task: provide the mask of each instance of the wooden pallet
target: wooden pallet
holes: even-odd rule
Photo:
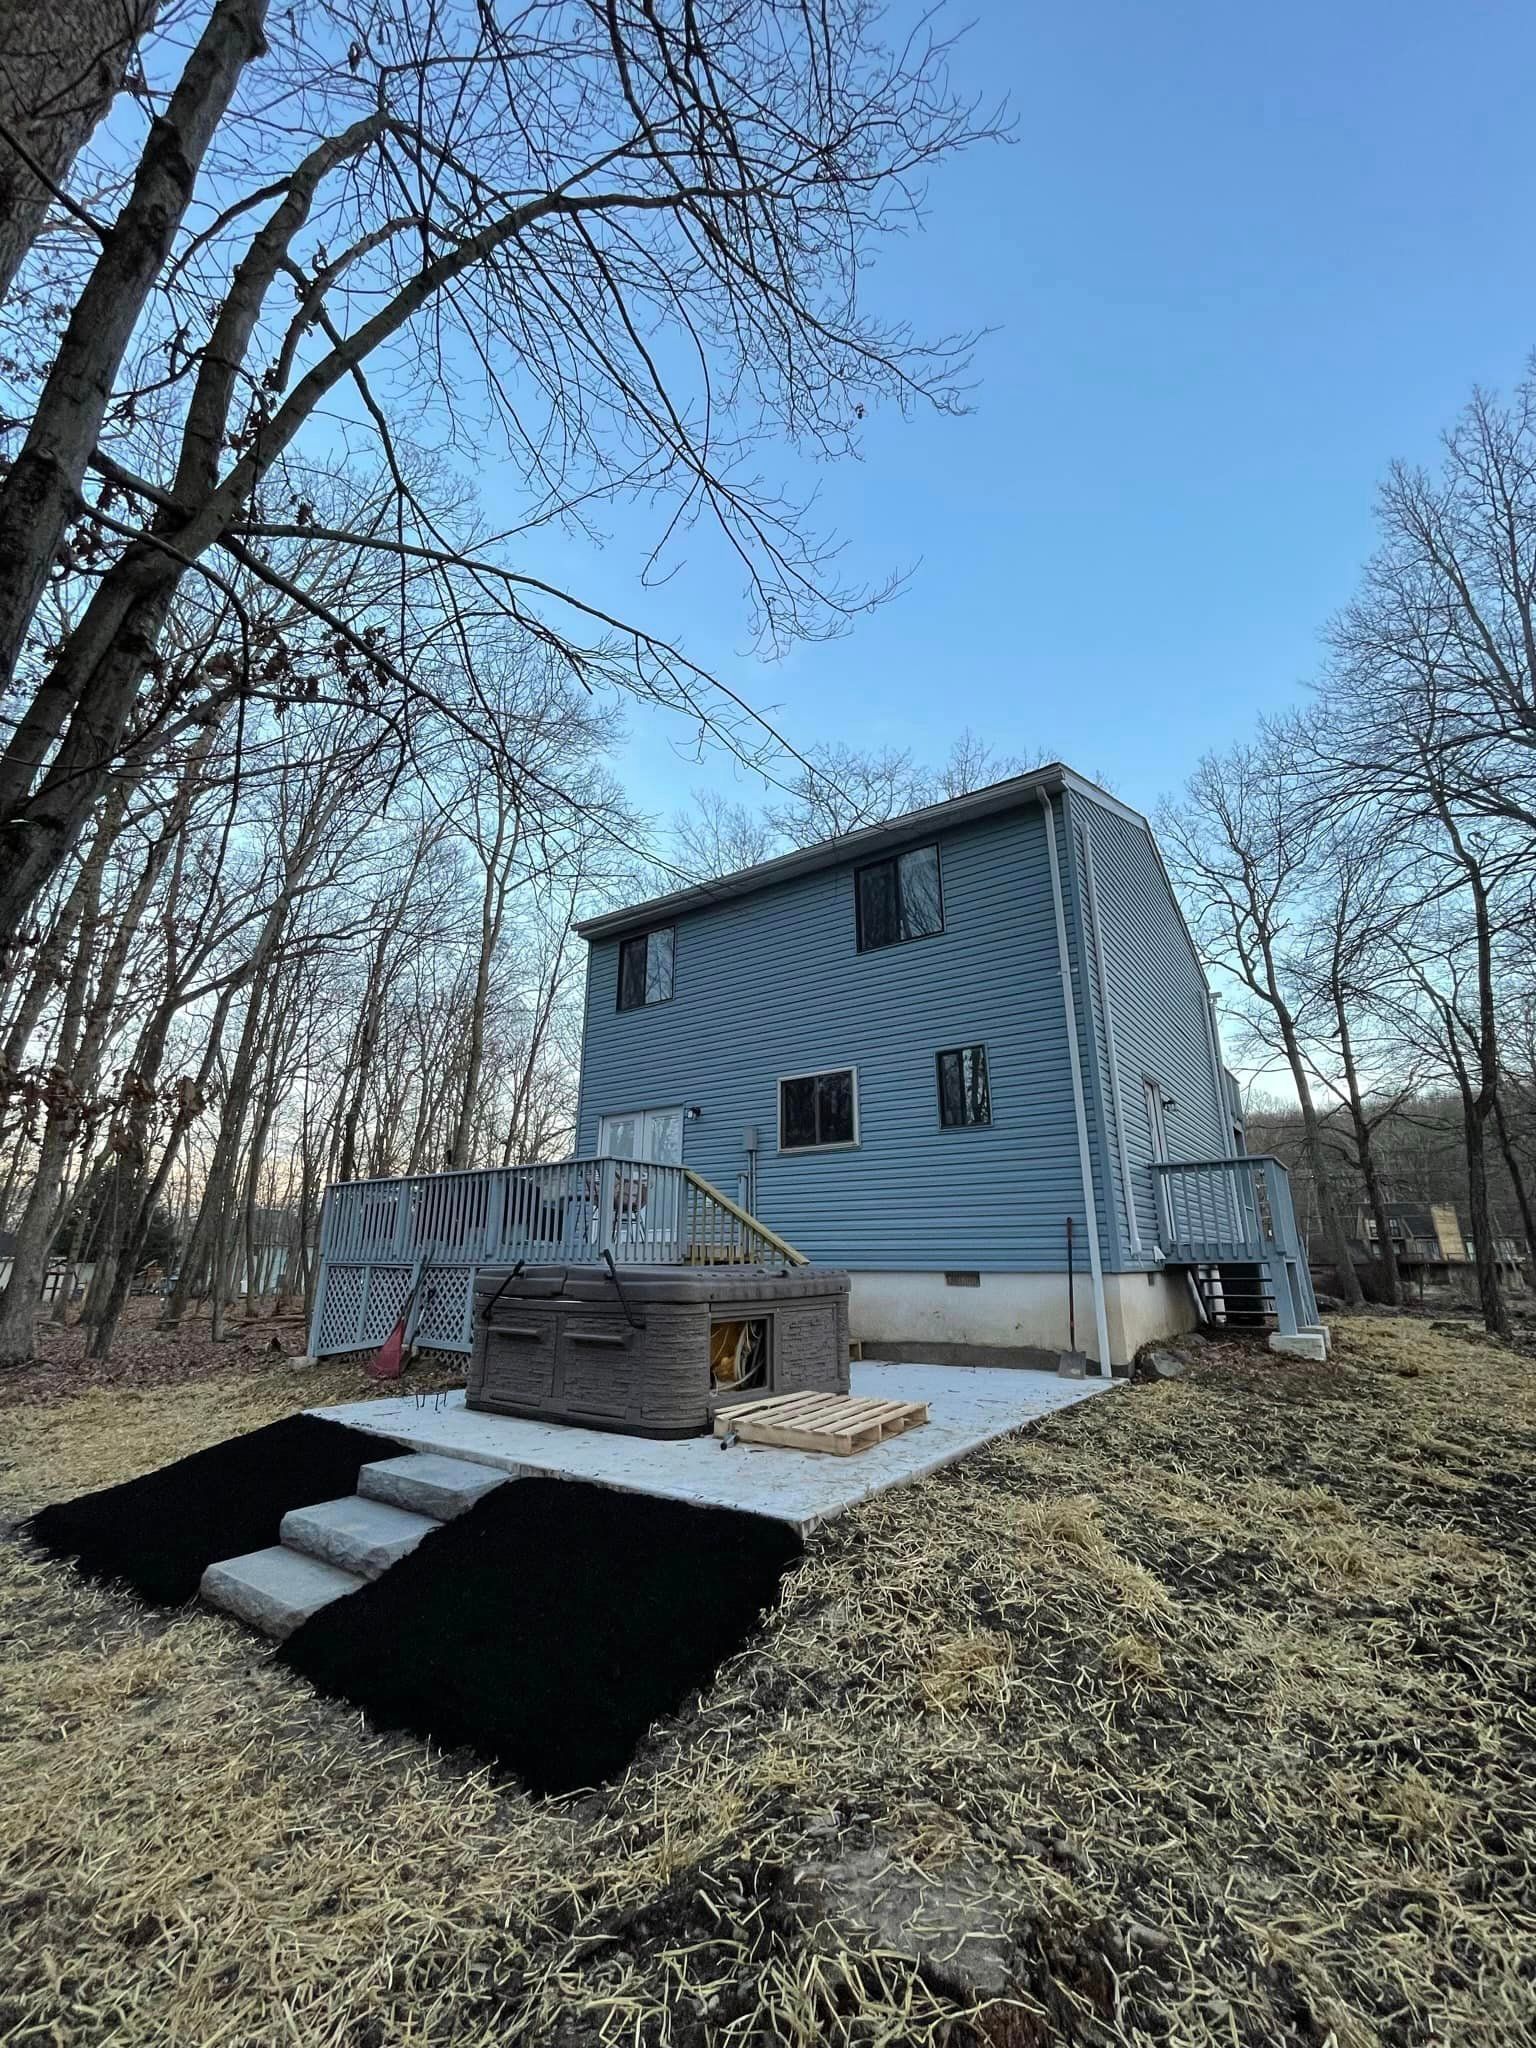
[[[927,1403],[811,1393],[768,1397],[723,1408],[715,1415],[714,1434],[721,1438],[733,1436],[747,1443],[847,1455],[870,1448],[882,1440],[927,1423],[929,1416]]]

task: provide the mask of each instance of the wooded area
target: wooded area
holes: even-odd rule
[[[1497,1240],[1513,1236],[1522,1260],[1536,1243],[1530,1203],[1536,1163],[1536,1064],[1531,943],[1536,826],[1536,366],[1509,401],[1478,391],[1446,436],[1436,471],[1394,465],[1378,497],[1379,544],[1354,599],[1331,624],[1315,699],[1302,713],[1266,722],[1254,743],[1202,759],[1182,798],[1161,815],[1164,842],[1202,944],[1236,1010],[1244,1065],[1283,1078],[1294,1095],[1296,1138],[1325,1253],[1346,1298],[1358,1302],[1362,1285],[1349,1249],[1357,1204],[1373,1219],[1378,1253],[1372,1288],[1388,1303],[1402,1299],[1387,1202],[1464,1199],[1481,1306],[1488,1328],[1508,1336],[1511,1323]],[[1413,1132],[1444,1134],[1447,1101],[1458,1108],[1460,1162],[1410,1165]],[[1282,1137],[1291,1118],[1268,1119]]]
[[[761,476],[761,450],[775,440],[827,460],[852,451],[871,406],[961,406],[967,341],[920,337],[865,310],[859,275],[875,242],[915,222],[925,170],[994,125],[952,92],[933,23],[888,48],[861,0],[801,8],[766,0],[551,0],[399,10],[241,0],[27,0],[10,16],[0,78],[0,375],[5,389],[0,497],[0,940],[4,1113],[0,1224],[11,1236],[0,1362],[27,1357],[50,1260],[91,1268],[85,1311],[100,1356],[152,1248],[179,1269],[166,1313],[271,1289],[302,1295],[320,1197],[329,1178],[547,1158],[568,1140],[579,991],[571,919],[637,884],[693,872],[625,802],[614,767],[627,705],[673,713],[686,748],[752,765],[792,803],[811,800],[827,779],[674,638],[538,571],[540,534],[600,539],[605,505],[641,506],[652,523],[640,569],[659,585],[685,543],[719,561],[762,648],[835,632],[885,592],[847,587],[810,517]]]

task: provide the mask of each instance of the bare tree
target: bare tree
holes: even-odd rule
[[[767,816],[715,789],[693,790],[690,810],[678,813],[672,822],[671,860],[688,880],[714,879],[760,863],[787,849],[779,830]],[[672,876],[657,879],[658,891],[672,885]]]
[[[1283,748],[1261,745],[1203,757],[1179,804],[1164,806],[1158,821],[1174,874],[1193,913],[1193,929],[1208,962],[1233,978],[1249,1001],[1249,1014],[1259,1032],[1279,1048],[1300,1106],[1307,1156],[1314,1177],[1324,1237],[1345,1300],[1358,1304],[1363,1297],[1329,1165],[1305,1042],[1308,1026],[1302,1010],[1308,992],[1288,968],[1285,950],[1319,857],[1320,826],[1308,792]]]
[[[323,15],[266,56],[264,0],[218,0],[138,158],[129,195],[91,266],[0,493],[0,683],[21,664],[27,695],[0,765],[0,939],[11,939],[85,827],[154,673],[168,612],[189,574],[226,584],[230,563],[306,602],[270,558],[271,545],[315,530],[311,507],[280,514],[270,487],[332,393],[349,386],[398,482],[393,526],[329,538],[421,565],[479,605],[493,604],[581,673],[675,708],[740,747],[746,708],[662,639],[528,573],[504,547],[446,544],[395,456],[390,411],[441,407],[460,433],[496,433],[525,497],[517,527],[588,519],[599,500],[638,491],[667,508],[656,548],[705,518],[740,571],[758,629],[770,642],[835,628],[870,597],[841,589],[799,512],[750,480],[753,445],[775,427],[828,457],[849,449],[871,402],[956,404],[959,345],[921,346],[861,311],[858,280],[872,242],[910,217],[923,170],[986,129],[946,86],[943,45],[922,30],[894,51],[880,46],[864,0],[787,10],[774,0],[696,0],[672,18],[645,0],[535,0],[497,11],[463,0],[395,17],[379,45]],[[308,600],[333,635],[338,690],[394,697],[404,723],[423,686],[410,648],[363,635],[341,610]],[[290,70],[285,112],[310,128],[274,179],[277,131],[259,115],[261,63]],[[61,642],[29,638],[51,575],[80,575],[86,598]],[[281,666],[253,680],[279,695],[292,684]],[[157,315],[162,353],[135,337]],[[373,387],[385,361],[391,404]],[[486,417],[469,427],[472,389]]]
[[[1413,902],[1409,863],[1392,858],[1373,819],[1346,819],[1319,834],[1314,868],[1291,963],[1298,983],[1312,991],[1308,1012],[1321,1047],[1308,1046],[1308,1071],[1344,1106],[1350,1134],[1349,1160],[1360,1181],[1373,1222],[1381,1299],[1393,1305],[1402,1299],[1388,1200],[1376,1152],[1375,1132],[1416,1090],[1420,1077],[1416,1062],[1404,1059],[1401,1035],[1381,1044],[1381,1021],[1393,1015],[1381,999],[1393,980],[1404,912]],[[1380,1085],[1380,1072],[1391,1067],[1391,1085]]]
[[[1377,507],[1382,540],[1355,599],[1334,622],[1312,778],[1341,813],[1364,813],[1416,855],[1429,951],[1405,960],[1464,1108],[1469,1204],[1484,1317],[1489,1329],[1507,1333],[1508,1319],[1494,1245],[1488,1185],[1489,1155],[1508,1127],[1502,1099],[1501,986],[1511,945],[1528,954],[1536,826],[1536,387],[1528,377],[1508,408],[1479,391],[1446,438],[1439,477],[1398,465],[1390,474]]]
[[[705,879],[720,876],[790,849],[851,832],[1022,773],[1046,759],[1038,750],[1028,758],[996,752],[990,743],[967,728],[958,737],[938,768],[923,767],[909,749],[862,750],[838,741],[813,748],[776,798],[757,812],[714,791],[694,791],[693,808],[674,819],[672,838],[676,861],[687,877]]]

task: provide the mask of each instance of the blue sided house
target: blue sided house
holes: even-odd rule
[[[1210,993],[1147,820],[1059,763],[578,926],[589,949],[577,1153],[675,1163],[694,1172],[811,1259],[852,1271],[851,1332],[870,1357],[942,1362],[1053,1361],[1070,1343],[1121,1364],[1148,1338],[1189,1328],[1201,1308],[1219,1321],[1246,1312],[1290,1332],[1316,1318],[1282,1168],[1246,1158],[1235,1084],[1224,1068]]]
[[[1147,820],[1059,763],[579,925],[589,949],[575,1156],[563,1162],[336,1187],[327,1198],[311,1350],[328,1353],[379,1342],[406,1312],[418,1344],[468,1348],[475,1272],[487,1264],[814,1262],[850,1271],[850,1333],[867,1358],[944,1363],[1054,1364],[1066,1349],[1122,1366],[1144,1342],[1205,1320],[1271,1328],[1281,1340],[1315,1326],[1316,1310],[1283,1167],[1247,1154],[1235,1087],[1223,1064],[1211,997]]]

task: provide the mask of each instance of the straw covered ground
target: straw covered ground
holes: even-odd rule
[[[756,1645],[727,1665],[696,1709],[654,1733],[621,1783],[581,1798],[542,1802],[319,1700],[235,1628],[192,1611],[153,1613],[9,1542],[1,1549],[0,2042],[266,2044],[362,2048],[527,2043],[908,2043],[1410,2044],[1516,2048],[1536,2027],[1536,1366],[1423,1321],[1348,1321],[1326,1370],[1214,1346],[1190,1375],[1096,1400],[852,1514],[818,1534]],[[10,1409],[1,1479],[10,1513],[139,1471],[336,1389],[337,1369],[300,1382],[285,1369]]]

